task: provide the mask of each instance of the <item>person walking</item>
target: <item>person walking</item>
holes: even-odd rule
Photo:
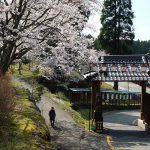
[[[56,115],[54,107],[51,107],[51,110],[49,112],[50,121],[52,128],[54,126],[55,120]]]

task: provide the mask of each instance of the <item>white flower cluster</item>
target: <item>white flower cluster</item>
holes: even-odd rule
[[[1,0],[0,3],[0,48],[1,60],[4,56],[9,50],[10,58],[10,62],[21,57],[21,56],[30,51],[31,56],[35,56],[41,59],[41,55],[44,55],[43,60],[48,66],[53,67],[57,66],[65,70],[72,70],[79,67],[81,63],[87,64],[90,60],[94,61],[98,56],[96,52],[91,47],[93,40],[92,38],[87,38],[83,35],[81,33],[86,23],[87,19],[86,15],[89,9],[89,4],[98,2],[95,0],[5,0]]]

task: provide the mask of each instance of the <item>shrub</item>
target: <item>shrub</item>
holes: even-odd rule
[[[0,126],[4,126],[9,125],[10,121],[11,122],[13,114],[14,107],[15,105],[13,97],[14,93],[13,90],[10,85],[10,76],[8,75],[2,76],[1,74],[0,79]]]

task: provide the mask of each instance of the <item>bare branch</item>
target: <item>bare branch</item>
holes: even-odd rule
[[[32,29],[35,29],[41,25],[45,22],[48,21],[52,21],[57,17],[59,16],[61,12],[57,13],[55,16],[42,20],[41,22],[37,22],[35,27]]]
[[[19,59],[29,51],[32,49],[31,47],[29,48],[24,48],[22,49],[18,52],[13,55],[13,60],[18,59]]]
[[[38,19],[39,21],[46,13],[47,11],[48,13],[49,9],[48,7],[40,16],[31,23],[28,25],[24,27],[25,28],[21,30],[23,30],[29,28],[31,26],[33,26],[37,21],[38,23]]]
[[[6,6],[8,6],[9,5],[7,1],[8,0],[4,0]]]

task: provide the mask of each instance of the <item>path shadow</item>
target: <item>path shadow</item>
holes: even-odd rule
[[[60,131],[62,131],[62,128],[55,125],[52,127],[50,127],[59,132]]]
[[[149,146],[150,140],[150,133],[145,131],[141,131],[135,130],[134,131],[130,130],[118,130],[108,129],[108,131],[109,135],[113,138],[112,141],[115,145],[116,140],[117,141],[117,145],[116,143],[115,147],[121,147],[125,145],[128,147],[135,146],[135,145],[144,146]]]

